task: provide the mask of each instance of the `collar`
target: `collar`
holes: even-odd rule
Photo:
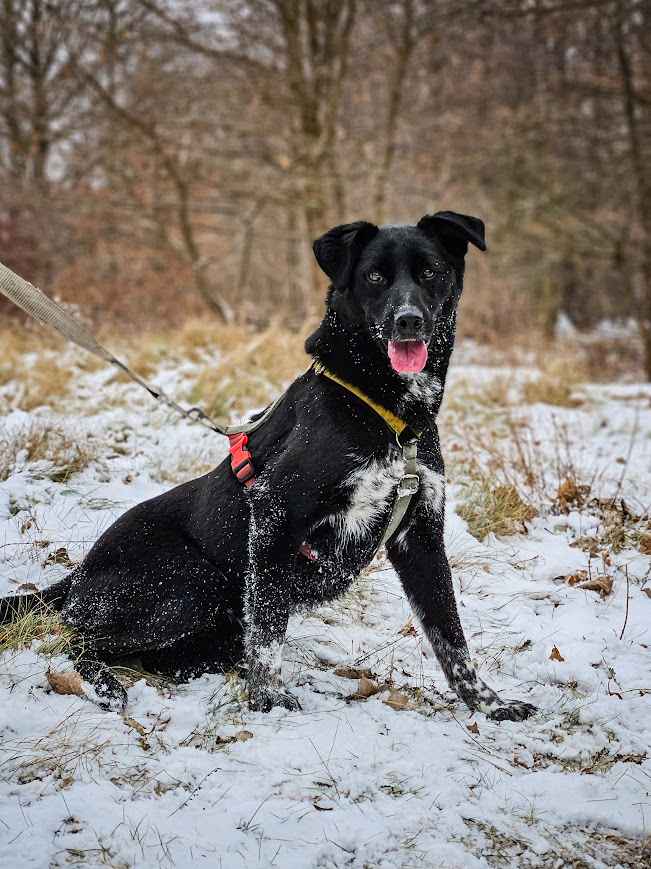
[[[388,409],[373,400],[358,388],[354,385],[342,379],[328,369],[320,362],[314,361],[313,368],[316,373],[322,375],[337,383],[358,398],[368,406],[385,421],[389,428],[393,430],[398,438],[407,430],[414,437],[418,438],[422,432],[415,432],[407,422]]]

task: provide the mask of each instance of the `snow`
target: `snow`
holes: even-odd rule
[[[234,674],[206,675],[181,686],[135,680],[125,715],[103,711],[84,699],[50,692],[45,669],[71,669],[68,658],[37,655],[38,644],[0,657],[0,865],[14,868],[75,865],[129,867],[176,866],[389,869],[413,867],[564,866],[643,866],[649,858],[642,842],[651,835],[651,654],[651,559],[627,541],[605,567],[592,558],[590,571],[610,573],[614,589],[607,597],[569,585],[562,577],[588,568],[588,556],[576,539],[603,532],[603,517],[590,502],[564,513],[553,509],[555,430],[559,419],[566,428],[573,460],[597,499],[623,498],[630,510],[648,520],[651,503],[651,387],[591,384],[581,407],[522,406],[517,411],[535,433],[538,462],[547,471],[538,514],[524,533],[477,542],[454,510],[463,481],[452,479],[446,509],[446,532],[461,616],[472,653],[488,683],[506,697],[534,702],[540,711],[529,721],[495,723],[468,711],[451,693],[417,625],[409,629],[410,610],[394,573],[381,557],[342,600],[292,618],[283,655],[283,678],[302,704],[301,712],[249,713],[242,683]],[[64,565],[43,562],[61,546],[78,561],[103,529],[128,507],[169,487],[170,464],[182,475],[185,462],[217,463],[226,452],[226,442],[155,407],[135,386],[112,383],[102,371],[79,376],[75,398],[63,418],[56,409],[9,413],[1,423],[4,434],[30,423],[53,422],[99,445],[92,464],[63,483],[48,478],[47,462],[28,462],[22,455],[0,489],[0,595],[28,581],[44,587],[67,573]],[[406,710],[387,706],[388,687],[366,700],[350,700],[358,682],[334,674],[341,663],[370,668],[379,682],[400,690],[410,699]],[[476,364],[453,368],[447,392],[466,382],[478,390],[495,375],[528,379],[532,371],[495,370]],[[181,396],[193,370],[161,371],[161,386]],[[454,416],[441,417],[444,455],[455,441]],[[246,730],[253,738],[228,740]],[[554,646],[564,661],[549,659]]]

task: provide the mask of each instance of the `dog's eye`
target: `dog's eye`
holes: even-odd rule
[[[367,274],[367,278],[370,282],[375,283],[382,283],[384,280],[384,276],[377,271],[372,271]]]

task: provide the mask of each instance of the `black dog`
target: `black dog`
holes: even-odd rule
[[[502,700],[478,678],[470,660],[458,614],[443,541],[444,477],[436,421],[455,335],[456,309],[461,292],[468,241],[485,251],[484,226],[481,220],[448,211],[422,218],[417,225],[379,227],[362,221],[333,228],[313,244],[317,262],[331,280],[325,318],[306,344],[307,352],[345,385],[314,367],[295,380],[271,416],[249,439],[257,476],[250,488],[237,481],[227,460],[208,474],[130,509],[101,536],[78,570],[40,595],[13,597],[0,602],[0,618],[7,618],[21,606],[42,600],[60,610],[62,621],[76,629],[84,644],[78,667],[107,705],[123,705],[127,696],[106,665],[120,656],[140,654],[145,666],[179,672],[186,676],[246,660],[250,708],[266,710],[278,704],[294,710],[299,703],[280,683],[280,657],[290,612],[340,596],[373,557],[389,518],[405,462],[395,435],[371,406],[347,388],[346,383],[408,424],[405,437],[418,436],[418,473],[421,485],[401,523],[386,544],[388,554],[450,684],[467,705],[497,719],[523,720],[535,709],[528,703]]]

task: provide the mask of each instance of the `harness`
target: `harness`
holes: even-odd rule
[[[198,423],[229,439],[231,470],[238,481],[247,488],[253,486],[256,478],[252,455],[248,447],[248,435],[261,427],[272,414],[282,399],[282,394],[256,419],[248,423],[225,426],[214,422],[200,407],[184,408],[158,388],[154,388],[136,374],[97,341],[85,326],[51,298],[0,262],[0,293],[42,324],[52,327],[67,339],[120,369],[154,398],[191,422]],[[417,441],[421,433],[413,430],[406,422],[386,408],[374,401],[355,386],[340,378],[317,361],[312,367],[315,372],[332,380],[374,410],[394,433],[405,463],[403,477],[398,481],[391,515],[379,545],[383,545],[398,528],[413,497],[418,491],[420,482],[417,470]],[[306,543],[298,550],[312,561],[316,556]]]
[[[404,472],[397,485],[391,514],[378,548],[384,545],[399,527],[414,496],[419,490],[420,480],[417,470],[417,443],[421,432],[415,432],[405,421],[383,406],[373,400],[358,388],[336,375],[319,362],[313,362],[312,370],[336,383],[367,405],[379,416],[394,433],[404,461]],[[265,411],[263,415],[252,423],[238,427],[239,431],[228,434],[231,470],[237,480],[243,485],[248,488],[254,485],[256,477],[252,454],[248,447],[248,434],[260,427],[273,412],[282,395]],[[307,543],[302,543],[298,551],[309,560],[317,560],[318,556]],[[408,436],[402,441],[401,436],[408,431]]]

